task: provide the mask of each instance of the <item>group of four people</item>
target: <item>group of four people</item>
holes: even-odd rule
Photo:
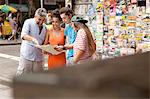
[[[43,70],[43,54],[42,50],[34,46],[34,44],[38,45],[49,44],[53,46],[54,46],[57,51],[67,50],[67,52],[62,52],[61,54],[55,55],[48,53],[48,67],[49,69],[56,68],[68,65],[68,66],[71,65],[91,60],[93,54],[96,48],[92,35],[89,29],[86,25],[87,21],[82,18],[78,16],[73,16],[73,12],[70,8],[66,7],[62,7],[59,11],[55,11],[52,16],[52,27],[50,28],[46,28],[46,26],[42,23],[45,23],[46,16],[47,14],[45,9],[44,8],[40,8],[36,10],[34,18],[27,19],[24,23],[21,34],[22,41],[20,55],[20,60],[18,69],[17,74],[21,74],[24,72],[38,72]],[[60,24],[62,20],[66,25],[63,29]]]

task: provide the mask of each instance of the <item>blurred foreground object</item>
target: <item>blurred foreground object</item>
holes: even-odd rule
[[[148,52],[144,53],[121,57],[105,60],[92,62],[90,63],[79,65],[67,68],[58,69],[43,73],[27,74],[14,78],[14,95],[15,99],[148,99],[149,97],[149,75],[148,71],[149,73],[150,64],[149,66],[150,56],[150,52]]]

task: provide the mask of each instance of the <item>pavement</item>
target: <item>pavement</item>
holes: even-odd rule
[[[13,96],[13,89],[10,87],[4,85],[0,85],[0,99],[14,99]]]
[[[13,96],[13,85],[12,87],[13,82],[13,78],[16,72],[18,65],[18,63],[17,58],[19,61],[18,57],[14,56],[1,53],[0,54],[0,65],[1,63],[0,68],[0,99],[14,99]],[[10,64],[12,65],[9,65]]]
[[[17,39],[17,41],[11,40],[10,41],[6,40],[0,39],[0,45],[12,45],[21,44],[21,39]]]
[[[12,41],[8,42],[7,40],[0,40],[0,99],[14,99],[13,96],[13,88],[12,83],[13,85],[13,77],[15,76],[19,61],[20,57],[19,58],[19,53],[21,40],[19,40],[16,42]],[[45,55],[45,64],[46,62],[44,69],[47,70],[47,57],[49,56]],[[9,51],[9,53],[6,52],[11,49],[13,50]],[[14,46],[11,46],[12,45]],[[14,48],[16,49],[13,49]]]
[[[13,96],[13,95],[12,80],[16,71],[17,66],[16,64],[15,68],[10,66],[9,68],[2,70],[1,69],[0,78],[0,99],[14,99]],[[0,39],[0,46],[10,45],[14,45],[21,44],[21,39],[17,39],[17,41],[11,40],[11,41]],[[4,62],[2,57],[0,58],[2,63],[2,60]],[[8,60],[7,64],[9,64],[9,61],[12,61],[10,60]],[[7,70],[7,73],[6,71],[4,72],[1,71],[5,71],[3,70]],[[16,57],[13,59],[18,59]],[[2,67],[4,68],[7,66]],[[6,56],[5,58],[7,58]],[[4,75],[1,75],[2,74]]]

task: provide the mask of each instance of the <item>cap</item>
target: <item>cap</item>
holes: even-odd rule
[[[78,16],[73,16],[71,20],[73,22],[77,22],[84,23],[84,24],[88,22],[88,21],[83,18],[84,17]]]

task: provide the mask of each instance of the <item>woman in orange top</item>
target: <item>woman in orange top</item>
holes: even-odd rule
[[[53,27],[49,29],[48,29],[44,44],[51,44],[52,46],[63,45],[64,45],[65,41],[64,34],[64,29],[60,27],[61,19],[60,15],[58,13],[54,13],[54,15],[52,17],[52,25]],[[48,54],[48,68],[50,69],[64,67],[66,63],[65,53],[63,53],[65,52],[61,53],[57,55]],[[61,48],[57,48],[57,50],[61,51],[63,49]]]

